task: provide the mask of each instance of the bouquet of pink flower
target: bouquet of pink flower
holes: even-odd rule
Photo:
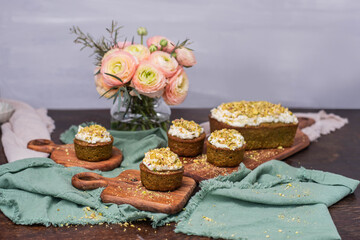
[[[162,97],[168,105],[177,105],[182,103],[185,99],[187,95],[189,87],[189,81],[184,69],[192,66],[196,64],[196,60],[192,50],[186,46],[189,44],[188,39],[180,43],[175,44],[166,37],[158,36],[149,37],[143,46],[143,37],[147,35],[147,30],[142,27],[138,28],[137,32],[141,39],[140,44],[136,44],[133,37],[131,41],[118,41],[119,31],[122,27],[118,27],[116,22],[112,22],[111,28],[107,28],[110,38],[103,37],[96,41],[93,38],[90,34],[86,34],[74,26],[69,30],[78,36],[73,42],[82,44],[83,48],[88,47],[93,49],[96,56],[95,81],[96,89],[99,94],[108,98],[113,98],[114,104],[118,98],[120,108],[121,105],[126,106],[126,112],[130,111],[133,113],[137,111],[143,115],[143,118],[152,118],[156,117],[151,108],[151,99]],[[151,128],[150,125],[141,128]],[[143,108],[145,104],[148,108]]]

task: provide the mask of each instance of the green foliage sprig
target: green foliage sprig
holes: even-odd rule
[[[124,27],[123,26],[119,26],[117,22],[113,20],[110,28],[106,28],[106,30],[109,34],[109,38],[107,38],[103,36],[96,40],[94,38],[91,34],[87,33],[84,33],[78,26],[74,26],[70,28],[70,33],[77,35],[76,40],[75,38],[74,43],[83,45],[81,49],[82,50],[85,48],[89,48],[93,49],[93,54],[92,52],[91,56],[95,55],[95,65],[99,66],[101,65],[101,61],[106,52],[107,52],[117,45],[118,39],[120,36],[120,29]]]

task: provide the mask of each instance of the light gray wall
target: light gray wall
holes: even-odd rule
[[[91,51],[86,50],[79,52],[80,46],[73,43],[74,36],[69,34],[69,28],[73,25],[77,25],[96,36],[102,35],[113,19],[124,25],[123,34],[130,37],[136,34],[137,27],[145,26],[151,35],[164,35],[175,41],[191,38],[198,62],[196,66],[187,70],[190,81],[190,90],[187,100],[179,107],[211,107],[227,101],[240,100],[267,100],[293,107],[328,108],[360,108],[360,98],[358,93],[360,89],[360,0],[249,0],[245,1],[227,0],[200,0],[162,1],[158,0],[106,1],[64,0],[60,1],[38,0],[29,1],[21,0],[8,1],[1,0],[0,17],[0,96],[25,101],[36,107],[59,108],[105,108],[111,106],[110,101],[99,99],[93,83],[93,59],[89,57]]]

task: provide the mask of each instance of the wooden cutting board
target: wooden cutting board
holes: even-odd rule
[[[122,172],[121,174],[114,178],[107,178],[95,173],[87,172],[78,173],[72,177],[72,185],[81,190],[86,190],[95,189],[101,187],[106,187],[101,194],[101,198],[104,203],[129,204],[140,210],[170,214],[176,213],[182,210],[196,186],[196,182],[192,179],[188,177],[183,177],[182,185],[180,188],[170,192],[160,192],[147,190],[142,184],[140,178],[140,170],[129,169]]]
[[[123,158],[121,150],[113,146],[112,153],[112,157],[106,160],[96,162],[92,162],[81,160],[77,158],[75,153],[74,144],[58,145],[50,140],[44,139],[36,139],[30,141],[27,146],[30,149],[37,151],[43,152],[50,153],[50,158],[57,163],[63,165],[67,167],[82,167],[90,170],[94,170],[109,171],[119,167],[121,163]]]
[[[282,160],[294,154],[307,147],[310,143],[309,138],[298,128],[292,147],[286,148],[264,149],[245,151],[244,158],[243,162],[245,166],[251,170],[264,163],[273,159]],[[198,182],[209,179],[213,178],[220,175],[226,175],[238,170],[238,167],[217,167],[211,164],[206,161],[206,154],[204,154],[194,158],[181,158],[184,166],[184,175],[190,177],[194,179]],[[206,145],[204,147],[204,153],[206,153]]]

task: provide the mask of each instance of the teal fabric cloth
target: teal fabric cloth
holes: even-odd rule
[[[360,181],[351,179],[335,174],[301,168],[294,168],[281,161],[272,160],[251,171],[247,169],[242,165],[239,171],[231,175],[208,180],[201,183],[201,190],[191,199],[186,208],[179,218],[179,223],[174,231],[193,235],[197,235],[229,239],[313,239],[340,239],[339,235],[329,213],[327,207],[337,202],[347,195],[354,192]]]
[[[359,182],[339,175],[313,170],[292,167],[283,162],[275,160],[266,163],[251,171],[242,164],[239,171],[227,176],[222,176],[202,182],[200,191],[191,198],[184,211],[174,215],[147,212],[138,210],[130,205],[105,204],[101,202],[100,195],[103,189],[84,191],[78,190],[71,185],[71,177],[77,173],[90,170],[77,167],[66,168],[47,158],[32,158],[6,164],[0,166],[0,210],[14,222],[18,224],[39,224],[61,226],[68,224],[90,224],[127,222],[147,218],[151,219],[154,227],[173,221],[178,221],[175,231],[191,235],[197,235],[230,239],[340,239],[327,208],[355,190]],[[167,145],[166,133],[159,129],[145,131],[133,132],[110,131],[114,138],[114,144],[124,152],[124,160],[121,167],[108,172],[93,171],[107,177],[115,177],[123,170],[137,168],[147,150]],[[77,129],[74,125],[60,137],[64,143],[71,143]]]
[[[114,139],[114,145],[123,151],[124,159],[120,167],[108,172],[92,171],[83,168],[75,167],[71,167],[67,168],[54,162],[48,158],[33,158],[21,160],[11,163],[5,164],[0,166],[0,210],[15,223],[24,225],[39,224],[61,226],[68,224],[83,224],[116,223],[148,218],[152,219],[155,227],[162,220],[168,216],[165,214],[140,211],[130,205],[105,204],[101,202],[100,195],[103,189],[101,188],[89,191],[82,191],[78,190],[71,185],[71,179],[74,174],[81,172],[95,172],[107,177],[117,177],[124,169],[137,169],[145,153],[150,149],[167,146],[167,140],[166,133],[160,129],[135,132],[130,132],[110,131]],[[77,131],[77,127],[73,126],[61,135],[61,140],[65,143],[72,143],[74,136]]]

